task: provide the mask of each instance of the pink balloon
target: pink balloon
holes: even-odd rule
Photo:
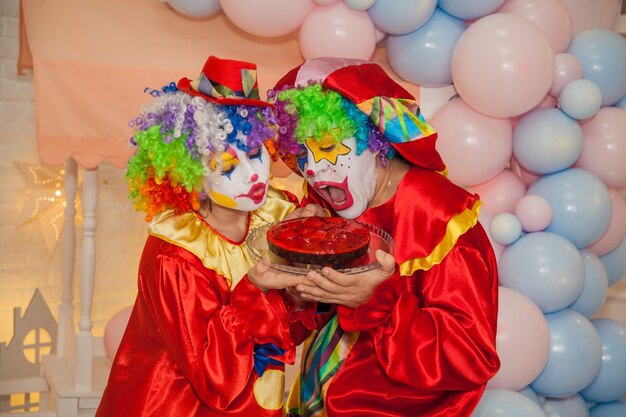
[[[328,7],[317,7],[312,10],[303,22],[300,31],[300,50],[305,59],[320,57],[339,57],[369,60],[373,54],[377,41],[377,33],[373,23],[366,11],[356,11],[350,8],[342,1]]]
[[[507,0],[497,12],[500,13],[511,13],[528,19],[540,27],[555,52],[562,52],[566,50],[570,42],[572,35],[572,19],[569,11],[565,5],[559,0]]]
[[[514,207],[513,211],[519,220],[525,232],[534,232],[541,231],[548,227],[552,220],[552,210],[550,204],[542,197],[538,195],[526,195],[518,200]]]
[[[520,178],[509,169],[505,169],[492,179],[483,183],[468,188],[470,192],[478,194],[486,209],[494,215],[506,212],[512,213],[515,205],[518,200],[523,197],[526,191],[526,186]]]
[[[288,34],[298,29],[307,15],[314,8],[314,3],[310,0],[219,0],[224,13],[233,23],[246,32],[259,36],[266,37],[275,37]]]
[[[558,97],[563,87],[572,81],[580,79],[583,77],[582,65],[578,59],[573,55],[566,53],[560,53],[555,55],[554,79],[550,89],[549,94],[553,96]]]
[[[106,353],[109,358],[113,359],[118,349],[124,333],[132,311],[133,306],[129,306],[122,309],[112,316],[105,326],[103,337],[104,348]]]
[[[507,389],[516,391],[522,389],[535,379],[542,371],[548,359],[550,350],[550,335],[548,325],[544,315],[537,305],[526,296],[512,289],[500,286],[499,293],[496,346],[497,352],[501,362],[500,370],[487,384],[487,389]]]
[[[512,126],[509,119],[499,119],[486,116],[469,107],[462,99],[456,98],[449,101],[437,110],[429,122],[438,132],[437,148],[448,168],[449,179],[462,186],[469,186],[479,184],[490,180],[500,173],[506,166],[512,154]]]
[[[626,184],[626,109],[611,107],[605,107],[600,109],[596,115],[581,125],[584,137],[582,154],[575,165],[592,173],[598,177],[610,188],[623,188]]]
[[[598,256],[604,255],[614,250],[622,241],[626,233],[626,202],[617,190],[609,190],[612,201],[612,216],[609,225],[603,235],[597,240],[587,247],[588,249]]]
[[[587,29],[596,28],[600,28],[611,29],[620,13],[621,7],[621,0],[561,0],[569,10],[572,18],[573,28],[573,33],[575,34]]]
[[[527,112],[541,102],[548,92],[554,77],[554,53],[546,37],[539,27],[527,19],[509,13],[497,13],[480,18],[468,28],[459,39],[452,56],[452,79],[459,94],[467,104],[479,112],[492,117],[511,117]]]
[[[537,179],[542,175],[531,172],[527,170],[518,163],[516,159],[512,156],[510,163],[511,169],[517,176],[521,178],[524,183],[529,186]]]

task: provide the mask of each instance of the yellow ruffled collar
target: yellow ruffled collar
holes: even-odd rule
[[[148,228],[148,233],[191,252],[200,259],[205,267],[214,271],[225,278],[231,288],[242,278],[255,263],[248,250],[247,239],[252,230],[268,223],[280,220],[295,208],[294,204],[286,200],[282,192],[269,188],[266,203],[259,209],[250,213],[248,231],[242,242],[232,242],[217,232],[194,212],[187,212],[178,215],[171,211],[166,211],[154,217]]]

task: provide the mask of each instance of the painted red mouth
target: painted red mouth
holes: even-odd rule
[[[263,200],[265,196],[267,187],[267,182],[263,183],[259,182],[260,183],[256,183],[252,186],[247,194],[236,195],[235,198],[248,198],[252,200],[256,204],[260,204]]]
[[[348,189],[348,178],[346,177],[342,183],[321,181],[312,184],[313,188],[328,202],[335,211],[339,211],[346,210],[354,204],[353,196],[351,194]]]

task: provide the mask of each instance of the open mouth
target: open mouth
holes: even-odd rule
[[[263,201],[266,191],[266,183],[257,183],[252,186],[247,194],[241,194],[234,197],[237,198],[242,198],[242,197],[251,199],[255,204],[259,204]]]
[[[344,210],[352,206],[354,202],[351,193],[348,191],[347,176],[342,183],[321,181],[313,183],[313,187],[332,207],[336,211]]]

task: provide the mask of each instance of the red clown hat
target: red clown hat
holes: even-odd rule
[[[257,69],[255,64],[249,62],[225,59],[221,59],[215,56],[209,56],[199,76],[194,81],[187,78],[180,79],[177,85],[178,89],[191,95],[201,97],[208,101],[223,105],[273,106],[267,102],[260,100],[257,81]]]
[[[335,91],[356,105],[375,125],[398,152],[407,160],[414,165],[438,172],[444,172],[446,168],[444,163],[436,149],[437,133],[424,119],[414,97],[387,74],[378,64],[361,60],[341,58],[314,58],[288,72],[276,85],[274,89],[277,92],[285,88],[303,88],[313,84],[321,84],[323,88]]]

